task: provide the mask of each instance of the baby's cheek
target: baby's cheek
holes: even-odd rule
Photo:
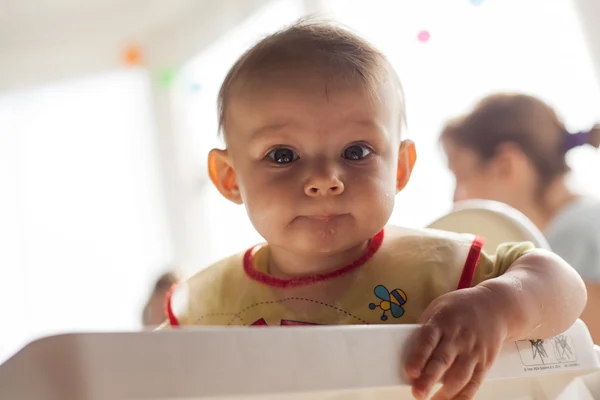
[[[395,175],[390,173],[380,178],[373,181],[374,192],[378,195],[382,204],[393,206],[394,201],[397,190],[397,184]]]
[[[246,207],[247,213],[252,224],[257,232],[264,238],[268,241],[274,236],[274,233],[277,229],[277,219],[273,215],[272,208],[266,207],[255,207],[247,204]]]
[[[262,237],[268,240],[276,234],[286,224],[290,222],[289,210],[293,210],[284,197],[276,193],[265,191],[255,190],[252,195],[246,198],[245,204],[247,213],[254,227]]]
[[[379,206],[377,210],[380,218],[385,219],[385,224],[390,217],[394,208],[396,191],[395,193],[395,189],[394,191],[385,191],[380,194],[379,202]]]
[[[362,202],[361,202],[365,212],[368,214],[368,218],[381,222],[386,223],[392,213],[394,205],[396,192],[395,189],[395,185],[390,185],[382,179],[378,181],[373,181],[369,187],[365,187],[362,192],[364,197]]]

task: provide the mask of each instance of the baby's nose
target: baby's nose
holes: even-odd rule
[[[333,196],[342,194],[344,190],[344,186],[343,182],[336,177],[331,177],[327,178],[323,178],[313,179],[305,185],[305,194],[310,197],[329,196]]]

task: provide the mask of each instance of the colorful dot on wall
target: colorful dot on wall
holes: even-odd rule
[[[429,32],[427,30],[423,30],[418,33],[417,38],[420,42],[425,43],[429,41],[431,36]]]
[[[190,84],[189,89],[190,92],[195,93],[200,92],[202,88],[202,86],[200,83],[194,82]]]
[[[140,46],[132,44],[125,47],[122,54],[122,59],[126,66],[140,66],[143,62],[143,52]]]
[[[177,71],[175,69],[171,68],[166,68],[162,70],[161,70],[158,77],[160,85],[164,87],[170,87],[173,83],[177,75]]]

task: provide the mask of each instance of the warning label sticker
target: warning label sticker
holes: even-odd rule
[[[521,361],[524,366],[538,366],[558,364],[572,364],[577,362],[577,357],[571,337],[566,335],[560,335],[549,339],[541,340],[526,340],[515,342],[520,355]]]

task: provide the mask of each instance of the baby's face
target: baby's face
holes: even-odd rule
[[[269,83],[249,84],[230,101],[227,123],[228,155],[235,172],[241,198],[256,229],[272,246],[279,246],[298,253],[326,255],[349,249],[372,237],[387,223],[393,208],[396,189],[401,109],[391,84],[376,91],[376,100],[358,85],[308,72],[270,76]]]

